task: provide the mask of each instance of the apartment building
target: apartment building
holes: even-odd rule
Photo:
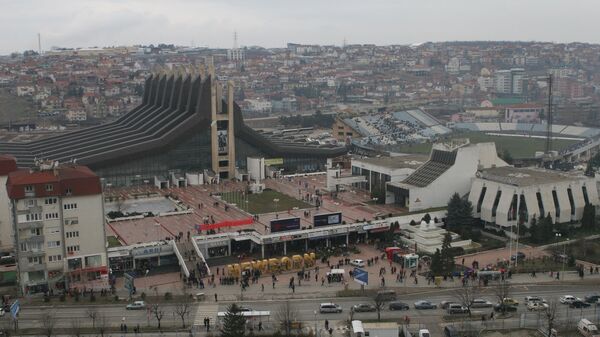
[[[42,163],[34,169],[9,172],[6,186],[10,207],[18,270],[18,282],[23,293],[27,294],[85,286],[91,288],[107,287],[108,277],[103,200],[100,179],[88,167],[75,165],[59,165],[55,163]]]
[[[12,225],[9,207],[10,203],[5,186],[9,174],[17,170],[16,160],[14,157],[6,155],[0,155],[0,251],[4,253],[11,253],[13,248]]]

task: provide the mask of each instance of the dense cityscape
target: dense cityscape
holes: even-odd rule
[[[37,48],[0,55],[0,334],[10,336],[275,336],[322,337],[597,336],[600,319],[600,195],[600,44],[579,42],[463,41],[375,44],[342,43],[335,45],[292,43],[276,48],[245,44],[244,35],[231,28],[231,49],[171,43],[119,44],[103,47],[43,47],[46,36],[56,41],[58,34],[37,33]],[[7,40],[2,50],[13,47]]]

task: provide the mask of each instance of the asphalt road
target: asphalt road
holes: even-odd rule
[[[19,316],[19,328],[41,327],[43,318],[45,313],[51,313],[56,322],[56,327],[71,327],[74,320],[80,321],[83,326],[91,326],[92,322],[87,313],[87,309],[93,309],[106,318],[108,324],[118,327],[124,317],[127,324],[131,330],[137,324],[143,327],[149,325],[156,326],[156,320],[152,314],[148,315],[146,310],[126,310],[124,305],[111,305],[44,306],[23,307]],[[297,320],[306,322],[317,323],[318,327],[322,328],[326,319],[331,322],[348,319],[351,306],[358,303],[372,303],[369,298],[323,298],[321,299],[296,299],[290,300]],[[401,296],[398,300],[409,304],[411,309],[407,311],[391,311],[386,308],[381,313],[382,319],[397,319],[409,316],[412,323],[419,323],[433,331],[441,330],[439,323],[443,321],[442,317],[446,315],[444,310],[440,309],[424,310],[415,310],[413,303],[418,300],[427,300],[438,304],[442,301],[456,301],[455,289],[425,289],[420,293]],[[556,300],[561,296],[567,294],[583,298],[586,295],[600,291],[600,287],[587,285],[573,285],[569,286],[553,285],[517,285],[511,288],[510,296],[519,301],[518,312],[513,315],[513,320],[519,319],[521,313],[527,312],[523,297],[529,295],[543,296],[547,301]],[[271,311],[271,319],[265,319],[265,329],[277,321],[276,316],[285,300],[266,300],[262,301],[245,301],[240,304],[258,311]],[[596,321],[600,311],[600,307],[593,306],[587,309],[568,309],[567,305],[559,304],[558,316],[583,317]],[[208,308],[212,310],[225,311],[230,302],[205,302],[191,308],[187,322],[193,321],[198,309]],[[170,304],[162,307],[165,313],[162,322],[162,326],[172,326],[181,324],[180,317],[175,314],[175,305]],[[344,312],[333,314],[322,314],[318,312],[320,302],[333,302],[342,306]],[[356,313],[353,319],[376,320],[377,314],[373,312],[368,313]],[[492,289],[486,289],[478,297],[483,298],[495,303],[497,300]],[[490,314],[491,308],[484,309],[473,309],[475,315]],[[538,314],[529,312],[526,317],[534,318]],[[8,314],[0,320],[10,320]]]

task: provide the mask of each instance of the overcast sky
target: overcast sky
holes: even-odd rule
[[[287,42],[341,45],[345,38],[347,43],[406,44],[430,41],[465,40],[528,40],[566,42],[600,42],[600,0],[294,0],[103,0],[0,0],[0,54],[37,48],[37,32],[42,34],[42,49],[48,49],[52,46],[69,47],[82,47],[160,43],[217,47],[231,47],[233,43],[233,32],[237,30],[239,45],[259,45],[267,47],[283,47]]]

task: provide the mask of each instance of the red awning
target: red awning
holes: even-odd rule
[[[201,230],[206,230],[222,228],[227,227],[233,227],[247,225],[251,224],[255,221],[251,218],[247,218],[245,219],[231,220],[219,222],[220,223],[210,224],[202,224],[198,226],[200,231]]]

